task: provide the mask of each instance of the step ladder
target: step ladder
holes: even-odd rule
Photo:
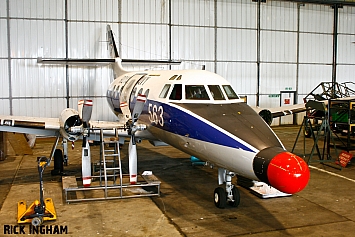
[[[100,129],[100,166],[99,170],[100,186],[104,186],[105,198],[109,197],[108,196],[108,190],[111,186],[120,187],[120,195],[122,198],[122,170],[120,153],[119,142],[118,134],[115,128],[115,137],[105,138],[104,135],[104,129]],[[104,185],[101,184],[104,182]]]

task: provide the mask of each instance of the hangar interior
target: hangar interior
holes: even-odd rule
[[[305,96],[322,81],[353,82],[354,67],[354,41],[355,30],[353,26],[355,11],[351,1],[270,1],[253,1],[249,0],[231,1],[226,0],[196,1],[138,0],[134,1],[116,0],[92,1],[70,0],[35,0],[29,1],[17,0],[13,1],[1,0],[0,5],[1,48],[0,49],[1,86],[0,114],[33,116],[58,117],[63,108],[75,107],[79,98],[94,98],[94,108],[93,119],[114,119],[106,105],[105,97],[108,84],[114,79],[110,67],[68,67],[37,64],[37,58],[108,58],[106,31],[106,25],[110,24],[116,37],[119,53],[122,58],[137,59],[157,59],[180,60],[184,62],[179,66],[169,66],[173,69],[205,69],[216,73],[226,78],[240,96],[246,96],[249,106],[274,107],[281,105],[280,91],[291,91],[291,103],[302,103]],[[285,124],[293,123],[293,117],[281,120]],[[167,66],[153,66],[149,69],[169,68]],[[126,69],[147,69],[132,66]],[[300,123],[303,119],[298,118],[296,122]]]
[[[64,108],[77,108],[78,99],[93,99],[92,120],[118,120],[107,105],[106,96],[108,85],[115,79],[111,66],[79,66],[47,65],[37,63],[38,58],[55,59],[104,59],[110,57],[107,44],[106,26],[110,24],[115,37],[121,59],[136,59],[182,61],[180,65],[155,65],[151,66],[123,65],[128,70],[197,69],[211,71],[227,79],[240,96],[245,97],[248,105],[269,108],[292,104],[303,103],[303,99],[322,82],[350,83],[351,89],[355,90],[353,75],[355,71],[355,2],[348,0],[277,1],[273,0],[39,0],[0,0],[0,115],[47,117],[58,118]],[[242,199],[239,209],[218,209],[213,206],[211,187],[216,187],[217,169],[191,166],[189,155],[172,147],[153,147],[145,141],[138,145],[138,153],[140,158],[139,171],[153,170],[161,181],[161,196],[149,199],[121,200],[74,204],[69,207],[64,201],[59,178],[51,176],[49,171],[44,174],[46,196],[51,196],[56,204],[58,220],[50,224],[63,226],[71,236],[188,236],[349,236],[355,231],[354,183],[355,179],[354,167],[350,162],[347,168],[338,170],[316,162],[312,164],[310,182],[305,190],[290,198],[260,199],[244,189],[240,190]],[[54,138],[44,138],[32,149],[33,155],[11,155],[0,164],[4,176],[0,181],[0,187],[7,191],[0,194],[0,232],[15,224],[15,218],[9,219],[9,213],[15,212],[18,198],[24,196],[31,201],[38,195],[38,175],[33,160],[37,157],[49,154]],[[304,113],[273,119],[274,131],[289,151],[293,150],[299,126],[276,126],[302,124]],[[71,158],[68,174],[81,173],[81,146],[77,144],[69,154]],[[306,155],[300,140],[294,154]],[[126,163],[128,155],[125,143],[121,154]],[[310,150],[313,140],[308,140],[303,143]],[[98,148],[92,148],[95,155],[99,154]],[[26,233],[34,234],[26,226]]]

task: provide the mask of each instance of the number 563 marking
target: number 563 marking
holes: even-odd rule
[[[154,105],[150,103],[149,102],[148,111],[149,115],[149,119],[151,123],[160,124],[158,125],[162,126],[164,125],[164,121],[163,114],[164,113],[163,108],[162,106],[157,106],[155,103]]]

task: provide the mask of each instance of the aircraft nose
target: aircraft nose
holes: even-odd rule
[[[289,152],[283,150],[279,148],[274,147],[265,149],[259,152],[254,159],[253,166],[254,172],[260,180],[269,184],[280,191],[286,193],[293,194],[298,192],[304,189],[308,183],[310,176],[310,172],[307,163],[301,158]]]

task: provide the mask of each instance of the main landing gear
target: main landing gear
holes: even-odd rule
[[[217,187],[214,192],[214,202],[216,207],[221,208],[225,208],[227,203],[233,207],[237,207],[239,205],[240,201],[240,195],[239,191],[232,183],[232,179],[235,175],[235,173],[219,167],[218,171],[218,175],[219,185],[225,183],[226,187],[225,189],[221,187]]]

